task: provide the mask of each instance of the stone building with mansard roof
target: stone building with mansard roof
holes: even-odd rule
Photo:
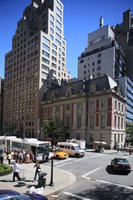
[[[126,134],[125,131],[125,99],[122,97],[120,89],[116,82],[111,78],[107,75],[97,78],[84,81],[80,80],[72,82],[59,86],[55,89],[48,90],[45,94],[40,108],[41,127],[41,131],[44,125],[45,119],[52,119],[57,125],[60,120],[62,122],[64,127],[69,127],[69,137],[77,139],[85,139],[87,144],[88,145],[92,145],[94,141],[105,141],[110,148],[113,148],[116,144],[120,147],[124,147]],[[41,133],[42,137],[43,139],[43,133]]]

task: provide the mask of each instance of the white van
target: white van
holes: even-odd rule
[[[63,142],[58,142],[57,144],[57,148],[58,148],[69,154],[71,156],[79,157],[83,157],[85,154],[85,150],[82,150],[79,145],[75,143]]]

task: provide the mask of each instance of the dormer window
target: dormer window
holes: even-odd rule
[[[96,92],[96,86],[95,85],[91,85],[90,88],[90,93],[92,93]]]

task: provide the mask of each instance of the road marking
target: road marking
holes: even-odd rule
[[[53,164],[58,165],[57,167],[61,167],[73,163],[73,162],[79,162],[80,161],[88,159],[88,158],[95,158],[96,157],[102,156],[99,154],[99,155],[94,155],[94,156],[87,156],[87,157],[83,157],[83,158],[74,158],[70,160],[70,159],[69,160],[63,160],[64,161],[57,162]],[[68,162],[60,165],[60,163],[63,163],[63,162]],[[59,164],[59,165],[58,165]]]
[[[114,185],[120,187],[126,188],[132,190],[133,190],[133,187],[123,185],[110,182],[101,180],[94,180],[97,182],[107,184]]]
[[[69,192],[64,192],[65,195],[77,198],[81,200],[91,200],[91,199],[80,196]]]
[[[101,169],[103,167],[99,167],[95,169],[91,171],[90,171],[87,173],[83,175],[82,174],[82,178],[84,178],[91,179],[88,177],[87,176]]]

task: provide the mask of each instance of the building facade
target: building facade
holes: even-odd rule
[[[0,135],[3,135],[3,103],[4,89],[4,81],[0,76]]]
[[[56,89],[50,90],[45,93],[44,98],[41,104],[41,129],[43,129],[45,119],[52,119],[56,125],[61,121],[64,127],[69,127],[69,138],[73,139],[85,139],[88,146],[93,144],[94,141],[99,141],[104,140],[111,149],[117,144],[119,147],[123,147],[125,143],[125,99],[121,95],[121,93],[117,84],[113,79],[106,75],[99,78],[83,81],[81,80],[72,82],[65,85]]]
[[[50,75],[53,79],[57,79],[60,84],[62,79],[69,80],[70,75],[69,74],[66,67],[66,42],[64,37],[63,24],[63,3],[59,0],[32,0],[32,3],[25,9],[23,13],[23,17],[18,21],[17,25],[17,29],[15,34],[12,40],[12,50],[6,54],[5,59],[5,66],[4,107],[4,130],[12,126],[15,126],[14,133],[22,131],[26,137],[40,137],[40,132],[39,105],[46,85],[49,85],[47,78]],[[6,130],[4,134],[8,134]]]
[[[93,32],[88,34],[88,46],[78,59],[78,78],[81,80],[87,80],[91,78],[89,77],[95,78],[99,77],[103,75],[106,73],[113,78],[124,76],[126,72],[125,63],[125,57],[124,53],[122,49],[115,40],[115,35],[110,26],[106,24],[106,26],[101,27],[97,30]]]
[[[90,78],[100,77],[106,73],[114,79],[118,81],[123,91],[125,97],[127,101],[126,112],[126,119],[127,123],[133,123],[133,116],[132,112],[133,104],[133,99],[131,98],[132,94],[133,79],[131,79],[133,74],[132,65],[133,67],[133,54],[132,25],[131,11],[126,11],[123,15],[123,23],[112,28],[108,25],[104,26],[100,22],[100,28],[93,32],[88,34],[88,46],[78,59],[78,78],[81,80],[86,80]]]
[[[115,37],[120,46],[122,47],[125,53],[126,59],[127,75],[130,79],[132,82],[133,80],[133,58],[132,60],[133,56],[133,19],[132,14],[130,9],[123,13],[123,22],[121,24],[117,24],[117,25],[112,27],[115,34]]]

